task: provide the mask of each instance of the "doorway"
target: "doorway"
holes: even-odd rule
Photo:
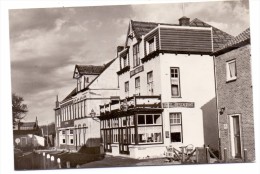
[[[240,115],[233,115],[231,116],[230,117],[230,131],[231,137],[230,135],[231,141],[231,149],[232,157],[235,158],[241,158],[241,128],[241,124]]]

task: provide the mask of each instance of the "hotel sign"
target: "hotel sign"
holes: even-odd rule
[[[130,72],[130,77],[131,77],[140,72],[144,71],[144,69],[143,65],[141,66],[140,66],[135,69],[131,71]]]
[[[195,107],[195,103],[193,102],[163,102],[162,105],[163,108],[193,108]]]
[[[74,99],[73,102],[74,103],[76,103],[83,100],[87,98],[86,94],[82,94],[84,95],[76,96],[78,97]]]

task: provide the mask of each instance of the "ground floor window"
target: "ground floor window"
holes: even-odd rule
[[[155,143],[162,142],[162,126],[151,126],[147,127],[138,127],[138,141],[140,144],[145,143]]]
[[[181,113],[170,113],[170,129],[171,135],[170,133],[171,142],[182,142],[183,137],[182,136],[182,117]]]

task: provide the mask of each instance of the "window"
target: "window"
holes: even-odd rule
[[[77,81],[77,91],[80,91],[81,89],[81,78],[78,78]]]
[[[148,72],[147,75],[147,81],[148,95],[153,95],[153,72],[151,71],[152,72]]]
[[[180,85],[179,81],[180,82],[179,78],[180,78],[179,72],[179,68],[172,68],[170,69],[171,73],[170,71],[171,75],[171,93],[172,97],[180,97]]]
[[[138,43],[134,45],[133,48],[133,65],[134,67],[140,65],[140,58],[139,47],[139,43]]]
[[[128,54],[126,54],[121,57],[122,61],[122,68],[124,68],[128,66]]]
[[[170,113],[170,129],[171,135],[170,133],[171,142],[182,142],[182,118],[181,113]]]
[[[155,51],[156,49],[156,38],[154,35],[154,37],[146,42],[146,53],[147,55]]]
[[[161,125],[162,121],[161,123],[161,115],[158,114],[154,115],[146,114],[148,115],[138,115],[138,117],[137,121],[138,125],[147,125],[151,124],[156,125]]]
[[[226,73],[227,81],[231,81],[236,79],[237,77],[236,64],[236,60],[232,60],[227,62],[226,63]]]
[[[138,78],[135,78],[135,94],[140,95],[140,77],[136,77]]]
[[[145,143],[155,143],[162,142],[162,124],[161,115],[157,114],[148,114],[144,115],[138,115],[138,141],[140,144]]]
[[[129,95],[129,81],[125,82],[125,97],[128,97]]]

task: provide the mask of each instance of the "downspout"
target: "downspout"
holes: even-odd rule
[[[222,157],[221,147],[220,132],[219,116],[218,108],[219,104],[218,106],[218,100],[217,85],[216,69],[216,58],[214,54],[213,53],[213,57],[214,71],[214,79],[215,91],[216,101],[217,117],[218,133],[218,144],[219,158]],[[213,38],[213,32],[212,32],[213,30],[211,26],[211,32],[212,48],[212,52],[214,52],[214,48],[213,43],[214,45]]]

